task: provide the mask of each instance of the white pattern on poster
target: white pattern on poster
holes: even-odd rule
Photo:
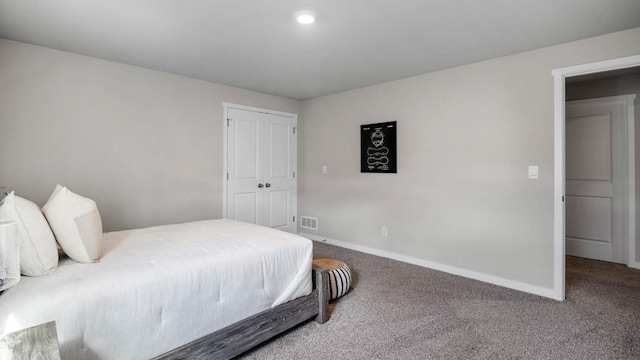
[[[381,128],[375,128],[375,131],[371,135],[371,142],[373,146],[369,146],[367,150],[367,164],[370,166],[380,166],[380,169],[384,170],[388,169],[389,158],[388,157],[389,150],[384,144],[384,134],[381,130]]]

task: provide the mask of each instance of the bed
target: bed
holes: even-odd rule
[[[18,284],[0,295],[0,334],[6,333],[51,321],[56,321],[61,359],[138,359],[231,358],[271,337],[312,318],[321,323],[327,321],[326,271],[318,268],[312,269],[312,244],[310,240],[289,233],[231,220],[221,219],[114,232],[104,234],[102,256],[97,263],[80,263],[66,257],[61,258],[56,271],[51,276],[23,277]]]

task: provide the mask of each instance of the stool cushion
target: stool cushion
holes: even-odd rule
[[[329,299],[331,300],[336,299],[346,294],[350,287],[352,275],[350,268],[346,264],[341,261],[333,259],[314,259],[313,264],[328,270],[329,280]]]

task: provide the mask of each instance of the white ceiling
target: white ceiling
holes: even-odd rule
[[[632,28],[640,26],[640,0],[305,0],[0,0],[0,37],[224,84],[297,99],[306,99],[571,41]],[[293,13],[301,9],[310,9],[319,13],[317,22],[309,26],[298,25],[293,18]]]

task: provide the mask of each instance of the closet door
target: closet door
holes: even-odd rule
[[[227,177],[227,218],[257,224],[262,224],[261,196],[264,185],[262,181],[263,163],[261,157],[262,153],[260,149],[263,145],[264,140],[259,113],[248,112],[235,109],[229,109],[227,123],[227,164],[228,168]]]
[[[288,114],[272,113],[265,111],[255,111],[228,107],[227,112],[227,170],[226,217],[242,221],[293,232],[297,231],[295,220],[297,200],[297,189],[295,176],[296,168],[296,117]]]
[[[295,123],[291,117],[267,114],[262,114],[265,140],[263,150],[264,166],[262,176],[265,186],[263,193],[264,218],[261,224],[270,227],[296,232],[295,221],[296,209],[296,197],[297,189],[295,177],[295,152],[296,146]]]

